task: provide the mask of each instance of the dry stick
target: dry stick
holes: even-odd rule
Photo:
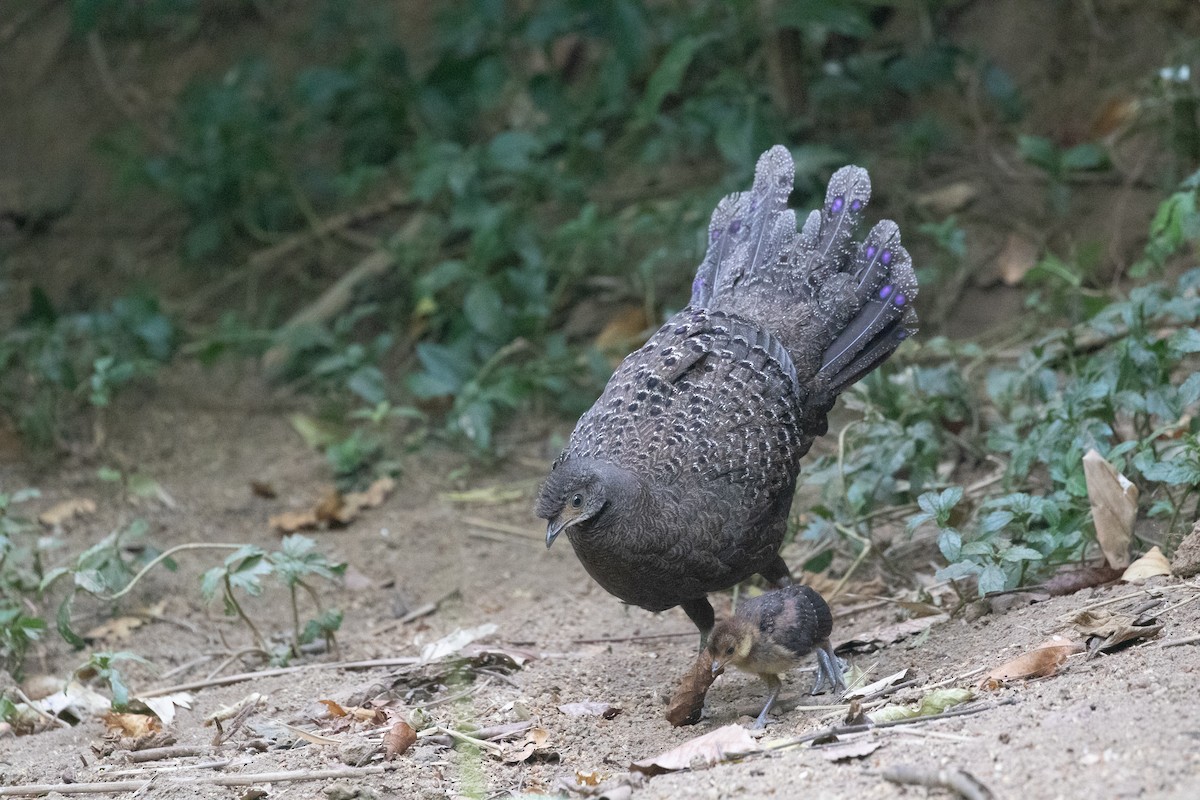
[[[134,768],[115,771],[105,771],[101,773],[106,777],[115,779],[122,778],[131,778],[144,775],[158,775],[186,770],[223,769],[233,763],[232,759],[184,764],[176,764]]]
[[[531,531],[526,528],[476,517],[462,517],[461,521],[471,526],[491,531],[507,534],[525,539],[542,539],[543,535],[536,531]]]
[[[351,670],[398,666],[409,666],[419,663],[420,659],[415,657],[394,658],[359,661],[326,663],[301,665],[236,674],[212,679],[196,681],[159,688],[137,693],[136,697],[143,698],[156,697],[183,691],[192,691],[205,688],[228,685],[251,680],[281,676],[310,670],[343,669]]]
[[[1200,642],[1200,635],[1192,636],[1167,640],[1158,643],[1157,648],[1165,648],[1192,644]]]
[[[910,765],[902,765],[886,769],[879,774],[887,781],[903,785],[913,785],[934,788],[943,788],[951,790],[966,800],[990,800],[995,796],[988,787],[972,775],[964,770],[954,768],[938,770],[926,770]]]
[[[213,775],[168,779],[158,782],[160,786],[245,786],[263,783],[303,782],[323,780],[354,779],[394,770],[401,766],[397,763],[356,768],[350,767],[319,770],[301,770],[231,775]],[[22,786],[0,787],[0,797],[13,797],[39,795],[51,793],[70,794],[118,793],[143,790],[151,785],[151,780],[136,781],[56,784],[33,784]]]
[[[697,635],[697,630],[693,630],[659,634],[624,636],[626,637],[606,637],[572,640],[572,644],[591,644],[635,642],[667,638],[674,638]]]
[[[215,748],[207,745],[203,746],[168,746],[135,751],[118,751],[117,755],[132,763],[142,763],[159,760],[174,758],[194,757],[213,754]]]
[[[769,750],[781,749],[805,743],[830,736],[837,736],[906,725],[918,724],[956,717],[976,714],[1002,706],[1015,704],[1016,700],[1011,698],[994,703],[981,703],[962,708],[955,708],[938,714],[876,723],[867,723],[852,725],[835,726],[815,732],[768,744],[764,749]]]
[[[1145,595],[1154,597],[1153,592],[1159,592],[1185,588],[1200,589],[1192,584],[1180,584],[1172,586],[1164,586],[1149,588],[1144,588],[1118,597],[1097,601],[1083,606],[1068,613],[1059,616],[1057,621],[1068,623],[1079,614],[1083,612],[1133,599]]]

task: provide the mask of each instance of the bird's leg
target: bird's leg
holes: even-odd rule
[[[765,706],[762,710],[752,726],[752,729],[761,729],[765,727],[767,720],[768,714],[775,702],[782,688],[782,682],[778,676],[774,674],[760,674],[768,686],[768,694]]]
[[[783,588],[793,584],[793,580],[789,569],[783,558],[777,554],[773,562],[758,573],[776,588]]]
[[[705,596],[681,602],[680,606],[697,627],[700,633],[700,650],[702,651],[707,643],[708,637],[715,624],[715,616],[713,608]]]
[[[812,691],[813,695],[819,694],[827,682],[832,691],[844,691],[846,687],[841,660],[833,651],[830,641],[827,639],[818,645],[816,655],[818,664],[817,675]]]

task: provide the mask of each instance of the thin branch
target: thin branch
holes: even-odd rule
[[[173,685],[135,693],[138,698],[156,697],[183,691],[193,691],[201,689],[229,685],[237,683],[310,671],[333,669],[355,670],[399,666],[409,666],[419,663],[420,659],[415,657],[390,658],[360,661],[308,664],[249,672]]]
[[[246,786],[265,783],[304,782],[311,781],[347,779],[351,780],[390,771],[401,767],[400,763],[390,763],[357,768],[351,767],[317,770],[300,770],[230,775],[211,775],[166,779],[158,782],[160,786]],[[138,781],[125,781],[89,783],[35,784],[20,786],[0,787],[0,797],[14,797],[42,795],[51,793],[70,794],[120,793],[144,791],[152,784],[150,780]]]

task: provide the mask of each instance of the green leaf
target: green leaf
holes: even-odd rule
[[[1077,171],[1096,170],[1106,168],[1109,164],[1107,152],[1099,145],[1092,143],[1083,143],[1072,147],[1062,154],[1061,161],[1063,168]]]
[[[712,35],[697,36],[691,35],[682,37],[673,43],[647,82],[647,86],[642,98],[634,112],[634,124],[640,126],[649,123],[657,114],[667,96],[679,91],[688,68],[701,48],[716,36]]]
[[[1003,591],[1007,586],[1007,579],[1003,570],[997,566],[993,565],[989,565],[983,569],[979,577],[979,592],[981,596],[993,592]]]
[[[481,282],[472,286],[464,299],[464,311],[466,319],[475,330],[494,340],[505,338],[509,328],[509,317],[506,313],[502,299],[498,291],[488,283]]]
[[[949,563],[953,563],[959,560],[962,549],[962,536],[955,530],[951,529],[947,529],[942,531],[939,536],[938,543],[939,549],[944,557]]]
[[[56,627],[62,638],[76,650],[86,647],[86,641],[74,631],[71,625],[71,617],[74,591],[69,591],[59,605],[56,617]]]
[[[1024,135],[1018,135],[1018,151],[1026,161],[1048,172],[1055,173],[1059,170],[1060,157],[1057,148],[1049,139],[1040,136]]]

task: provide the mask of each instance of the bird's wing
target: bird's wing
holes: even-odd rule
[[[776,339],[737,315],[688,307],[671,318],[643,347],[627,356],[610,380],[598,401],[580,420],[563,455],[569,458],[598,458],[619,464],[658,483],[720,481],[743,484],[753,496],[774,493],[794,480],[799,458],[811,442],[798,431],[797,415],[802,399],[790,357]]]

